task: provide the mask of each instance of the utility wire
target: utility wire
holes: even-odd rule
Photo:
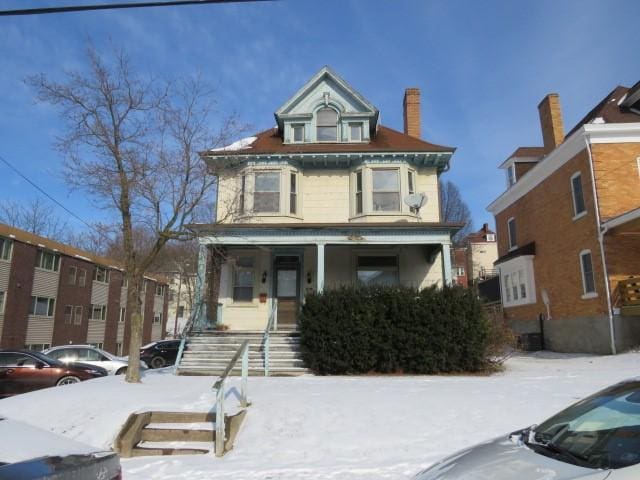
[[[154,7],[178,6],[193,5],[236,3],[246,3],[253,2],[274,1],[272,0],[168,0],[164,1],[153,1],[87,5],[81,5],[58,7],[48,7],[8,10],[0,10],[0,16],[18,16],[42,14],[47,14],[66,13],[87,11]]]

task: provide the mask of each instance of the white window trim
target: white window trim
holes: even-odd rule
[[[598,296],[596,285],[596,280],[594,267],[593,262],[593,255],[590,249],[583,249],[579,254],[579,260],[583,292],[581,296],[582,299],[588,299],[597,298]],[[590,292],[586,292],[586,281],[583,262],[583,256],[589,254],[591,258],[591,265],[593,278],[594,288],[596,291]]]
[[[507,166],[507,188],[511,188],[517,181],[515,165],[515,162],[510,164],[508,168]],[[513,178],[513,181],[511,181],[511,178]]]
[[[371,200],[370,204],[371,208],[369,215],[399,215],[403,214],[402,176],[403,169],[399,166],[373,166],[369,168],[371,173],[369,177],[370,177],[369,193],[368,194]],[[373,186],[374,171],[388,171],[392,170],[396,172],[397,184],[397,190],[399,205],[399,210],[374,210],[374,204],[373,199],[374,193],[396,193],[396,191],[386,191],[386,190],[375,192]]]
[[[506,261],[498,266],[500,277],[500,283],[502,294],[502,301],[505,308],[514,307],[523,305],[536,304],[536,296],[535,279],[533,263],[534,255],[522,255]],[[518,278],[518,271],[524,270],[525,287],[527,296],[523,299],[521,296],[520,284],[518,282],[518,299],[514,300],[512,294],[509,301],[505,293],[505,288],[510,288],[512,285],[505,285],[504,279],[506,275],[512,278]]]
[[[289,172],[281,168],[266,168],[264,169],[257,169],[252,172],[252,182],[253,182],[251,194],[251,216],[283,216],[284,193],[283,192],[283,171]],[[279,177],[279,200],[278,211],[262,212],[255,212],[255,197],[256,191],[255,187],[256,181],[256,175],[263,174],[266,173],[277,173]],[[245,212],[247,208],[246,201],[246,196],[245,199]]]
[[[257,274],[259,263],[257,255],[249,253],[245,254],[240,253],[233,256],[234,260],[229,266],[230,283],[229,281],[230,291],[229,298],[232,306],[255,306],[257,299]],[[236,260],[241,257],[251,257],[253,262],[252,275],[252,296],[251,300],[235,300],[234,296],[235,282]],[[242,268],[249,268],[247,267],[239,267]]]
[[[496,241],[495,236],[495,234],[487,234],[486,239],[487,242],[494,242]]]
[[[290,143],[298,144],[301,143],[305,143],[305,133],[306,127],[304,123],[293,123],[290,125],[291,131],[291,139]],[[302,140],[295,140],[295,132],[296,128],[302,128]]]
[[[580,212],[577,212],[576,198],[575,194],[574,185],[574,179],[578,177],[582,178],[582,172],[575,172],[570,178],[570,186],[572,194],[573,215],[572,220],[576,220],[583,217],[587,214],[586,204],[584,196],[584,187],[582,193],[582,199],[584,206],[584,210]]]
[[[0,237],[4,242],[2,248],[0,248],[0,261],[5,262],[11,262],[12,260],[13,248],[13,242],[12,238]],[[7,258],[3,258],[4,252],[7,252]]]
[[[348,128],[349,142],[354,143],[361,143],[365,141],[364,138],[364,122],[360,121],[351,121],[353,122],[348,122]],[[351,133],[353,132],[351,131],[352,127],[359,127],[360,129],[360,139],[353,139]]]
[[[516,244],[511,243],[512,239],[511,232],[511,222],[513,221],[515,226],[515,217],[510,217],[507,221],[507,230],[508,238],[507,238],[509,246],[509,251],[513,251],[517,249],[517,238],[516,240]],[[516,227],[516,237],[517,235],[517,225]]]

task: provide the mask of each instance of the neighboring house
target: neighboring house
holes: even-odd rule
[[[452,249],[452,270],[453,284],[461,286],[466,287],[468,286],[467,269],[466,271],[467,260],[466,255],[467,249],[464,247],[457,247]]]
[[[130,315],[126,310],[126,288],[123,271],[116,262],[4,224],[0,224],[0,348],[24,348],[40,350],[54,346],[68,344],[91,344],[118,355],[126,353],[128,348]],[[144,312],[143,343],[163,338],[167,312],[166,283],[162,280],[146,276],[143,298]]]
[[[486,222],[481,229],[468,235],[463,241],[465,248],[467,274],[469,284],[473,284],[479,280],[484,280],[496,275],[494,264],[498,257],[498,250],[496,236],[495,232],[489,229],[488,225]]]
[[[440,222],[438,178],[448,167],[454,149],[430,143],[420,138],[420,91],[414,88],[406,90],[404,98],[404,134],[379,124],[380,111],[329,68],[324,67],[274,114],[277,126],[227,147],[201,153],[211,170],[218,172],[220,164],[234,166],[219,175],[217,212],[218,224],[192,226],[201,243],[201,272],[205,261],[205,253],[214,245],[227,251],[214,264],[222,264],[209,280],[217,297],[208,304],[220,303],[218,320],[232,329],[245,330],[264,329],[273,309],[280,327],[295,328],[297,313],[307,294],[342,285],[363,284],[407,285],[417,288],[451,283],[451,237],[462,225]],[[427,203],[418,211],[405,203],[407,195],[426,193]]]
[[[163,277],[167,278],[169,290],[168,303],[168,314],[166,324],[166,335],[177,338],[182,331],[191,314],[193,302],[194,290],[196,279],[196,273],[174,271],[163,271],[158,273]]]
[[[496,218],[499,254],[496,267],[500,272],[504,313],[516,331],[522,333],[539,331],[539,318],[544,318],[544,334],[547,347],[557,351],[611,353],[640,343],[640,156],[640,82],[631,88],[617,86],[565,136],[558,94],[550,94],[538,105],[544,146],[519,148],[500,166],[507,171],[508,189],[487,208]]]

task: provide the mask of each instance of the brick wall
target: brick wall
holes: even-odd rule
[[[144,311],[144,319],[143,332],[142,345],[151,342],[151,332],[154,313],[153,307],[154,307],[155,286],[155,282],[152,282],[146,279],[145,284],[147,288],[145,298],[145,304],[143,305]]]
[[[122,272],[117,270],[111,270],[110,276],[108,296],[108,301],[107,316],[105,328],[104,349],[112,353],[116,353],[117,330],[120,311],[120,299],[124,276]]]
[[[56,302],[52,346],[57,345],[85,343],[87,338],[88,321],[91,305],[91,295],[92,281],[95,265],[82,260],[66,256],[61,256],[60,265],[60,277]],[[80,325],[76,324],[73,317],[71,324],[65,322],[65,309],[67,305],[73,306],[75,315],[75,306],[82,306],[82,319]],[[84,286],[78,285],[78,272],[81,268],[87,272]],[[69,277],[69,267],[76,267],[76,279],[75,284],[71,284]]]
[[[421,137],[420,99],[420,90],[417,88],[406,88],[403,104],[404,110],[404,133],[417,138]]]
[[[542,132],[545,153],[549,153],[564,141],[564,129],[560,103],[558,94],[553,93],[548,95],[542,100],[538,106],[540,121]]]
[[[516,180],[519,181],[522,177],[524,175],[537,165],[537,162],[516,162],[515,164]]]

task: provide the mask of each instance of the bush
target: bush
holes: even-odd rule
[[[306,365],[316,373],[327,374],[398,373],[427,374],[450,372],[474,372],[482,370],[487,366],[486,355],[488,344],[489,326],[482,306],[472,291],[461,287],[427,288],[421,291],[403,287],[359,286],[341,288],[307,296],[300,316],[301,350]]]

